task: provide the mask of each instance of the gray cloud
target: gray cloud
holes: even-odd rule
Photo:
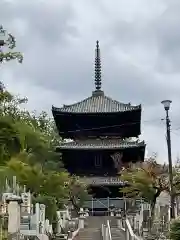
[[[179,72],[180,66],[180,32],[179,28],[180,24],[180,2],[176,1],[170,1],[166,9],[158,19],[156,20],[155,25],[158,46],[159,54],[158,64],[159,66],[159,70],[163,72],[171,72],[169,73]]]
[[[106,94],[123,102],[142,103],[143,111],[142,136],[148,144],[149,153],[158,152],[161,160],[167,158],[164,134],[164,125],[161,119],[164,115],[163,108],[159,102],[167,97],[173,100],[173,107],[171,112],[173,129],[180,126],[179,104],[180,78],[179,68],[180,44],[179,26],[180,20],[180,4],[178,0],[150,0],[129,0],[117,1],[113,5],[109,0],[91,1],[87,2],[80,0],[75,1],[55,0],[43,2],[39,0],[26,1],[20,0],[9,1],[0,0],[0,22],[17,37],[18,49],[22,50],[25,58],[22,67],[15,63],[3,66],[1,73],[4,81],[12,91],[20,93],[29,97],[29,108],[50,110],[52,104],[59,106],[68,103],[73,103],[90,95],[93,89],[94,54],[95,40],[100,39],[103,71],[103,88]],[[179,152],[178,139],[178,131],[174,131],[172,138],[174,159]]]

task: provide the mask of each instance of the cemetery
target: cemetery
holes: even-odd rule
[[[64,209],[57,210],[57,220],[55,229],[51,228],[53,227],[45,217],[46,206],[42,204],[37,203],[34,205],[32,204],[31,193],[26,191],[26,185],[21,191],[14,175],[13,180],[13,186],[9,187],[8,180],[6,183],[6,191],[2,194],[0,215],[1,219],[0,233],[1,239],[39,239],[43,240],[54,239],[83,239],[84,235],[88,236],[88,234],[92,236],[92,230],[96,236],[100,235],[102,240],[116,239],[112,237],[116,235],[124,239],[148,239],[149,234],[157,237],[151,239],[163,239],[167,239],[166,236],[169,230],[170,216],[169,197],[167,194],[163,194],[158,198],[155,210],[155,215],[153,223],[153,227],[150,227],[150,205],[141,200],[141,201],[138,207],[135,201],[132,205],[132,200],[124,200],[126,203],[126,209],[122,209],[110,208],[107,216],[92,216],[89,210],[81,208],[78,217],[73,218],[73,211],[72,206],[64,206]],[[176,216],[178,213],[178,204],[176,204]]]

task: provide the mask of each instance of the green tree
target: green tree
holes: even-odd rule
[[[27,104],[27,99],[12,94],[2,86],[0,93],[0,141],[2,149],[0,147],[0,182],[1,180],[0,188],[3,189],[3,185],[5,181],[5,176],[11,176],[16,175],[17,179],[21,186],[26,185],[27,190],[30,190],[33,196],[35,202],[39,202],[47,204],[47,214],[49,219],[54,219],[56,210],[71,201],[77,211],[78,211],[87,196],[87,189],[85,185],[81,183],[77,177],[71,177],[63,167],[60,160],[60,155],[55,152],[55,148],[61,141],[58,135],[53,119],[48,117],[47,113],[43,112],[39,114],[35,112],[32,113],[24,109],[24,104]]]
[[[6,179],[12,179],[12,177],[13,177],[11,172],[10,172],[8,167],[6,166],[0,166],[0,196],[1,198],[2,194],[6,189]]]
[[[18,60],[19,63],[22,63],[23,59],[22,53],[13,51],[13,50],[16,46],[16,41],[15,37],[11,34],[7,32],[8,31],[4,29],[2,25],[0,27],[0,63],[12,60]],[[6,48],[8,49],[7,51],[4,51],[4,49],[6,50]]]
[[[169,235],[171,240],[179,240],[180,238],[180,220],[179,218],[174,220],[173,220],[170,227],[170,233]]]
[[[21,143],[19,135],[19,133],[15,127],[11,120],[6,117],[0,117],[0,165],[4,164],[6,161],[10,159],[10,157],[20,152],[21,148]]]
[[[22,98],[18,96],[12,94],[3,87],[0,93],[0,116],[7,118],[10,123],[17,133],[19,139],[21,143],[21,151],[26,151],[29,155],[29,163],[34,164],[37,162],[41,163],[43,167],[50,169],[62,168],[62,164],[60,160],[60,155],[55,152],[55,148],[61,141],[56,131],[54,121],[48,117],[47,113],[43,112],[38,115],[24,110],[24,106],[27,102],[27,98]]]
[[[43,168],[54,170],[61,169],[63,165],[60,158],[60,154],[56,153],[55,150],[55,145],[53,148],[52,142],[54,137],[53,133],[52,136],[46,134],[40,127],[34,126],[34,124],[27,124],[27,122],[23,120],[15,122],[16,127],[20,133],[22,150],[27,153],[28,153],[28,160],[30,165],[36,164],[37,162],[41,164]],[[31,118],[29,118],[29,121],[31,121]]]
[[[7,163],[8,171],[12,173],[11,174],[16,176],[18,181],[21,185],[22,186],[26,185],[27,190],[31,192],[33,196],[37,196],[41,191],[45,178],[45,176],[40,165],[39,164],[32,166],[29,165],[19,160],[18,161],[18,157],[14,157],[16,158],[13,158]]]
[[[81,182],[77,176],[71,176],[73,177],[69,178],[69,182],[67,183],[67,187],[68,191],[69,199],[75,210],[78,213],[83,204],[85,200],[86,200],[91,196],[88,193],[88,189],[86,185]]]
[[[152,210],[151,216],[155,215],[154,214],[154,210],[157,198],[160,196],[161,192],[165,191],[169,192],[169,184],[167,170],[167,166],[163,166],[159,164],[158,164],[156,160],[152,158],[150,158],[150,159],[141,164],[141,166],[136,167],[136,166],[129,169],[124,170],[121,175],[121,179],[126,182],[128,182],[126,186],[120,189],[121,192],[128,197],[133,198],[144,198],[147,202],[151,204],[151,212]]]
[[[25,120],[29,118],[30,115],[28,111],[21,110],[23,109],[23,104],[26,104],[27,102],[27,98],[22,98],[13,94],[10,93],[4,86],[2,82],[0,84],[0,116],[5,116],[10,118],[11,117],[14,121],[18,120],[23,119]]]
[[[41,155],[44,151],[44,153],[46,157],[42,158],[44,159],[43,165],[45,168],[54,170],[58,169],[60,170],[63,166],[62,162],[61,161],[61,155],[55,151],[56,147],[61,143],[61,139],[58,134],[55,124],[53,119],[49,117],[47,113],[43,111],[38,115],[34,113],[32,114],[31,121],[36,131],[38,131],[42,141],[44,138],[44,147],[39,148]]]
[[[151,213],[152,219],[153,221],[154,211],[155,205],[158,197],[159,197],[162,192],[165,192],[170,193],[169,184],[168,165],[163,164],[165,165],[158,164],[155,158],[149,158],[148,160],[143,163],[139,166],[134,165],[136,166],[124,170],[121,175],[121,179],[127,183],[125,187],[121,188],[120,191],[126,196],[132,198],[142,198],[147,202],[151,204]],[[179,172],[180,166],[176,165],[173,170],[174,177],[173,178],[173,184],[174,192],[175,196],[176,196],[180,195],[180,170]]]
[[[21,186],[26,185],[26,189],[31,192],[34,202],[44,203],[48,204],[47,213],[46,213],[49,219],[53,220],[55,216],[56,211],[58,208],[62,208],[65,203],[66,205],[69,197],[68,194],[69,193],[66,184],[69,180],[69,175],[65,172],[56,172],[49,170],[44,171],[40,164],[33,165],[33,166],[26,163],[25,158],[28,157],[27,153],[23,153],[13,158],[7,163],[7,167],[5,170],[6,174],[15,175],[17,179]]]
[[[55,197],[47,195],[39,195],[39,196],[33,199],[33,203],[37,203],[44,204],[46,206],[46,210],[45,211],[46,217],[50,222],[51,223],[55,222],[56,224],[57,215],[56,213],[58,209],[57,201]]]

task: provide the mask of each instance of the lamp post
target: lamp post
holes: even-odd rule
[[[167,139],[168,157],[169,172],[169,176],[170,194],[170,200],[171,204],[170,208],[171,218],[174,219],[175,217],[175,198],[173,184],[173,175],[172,162],[171,147],[171,143],[170,126],[171,126],[170,124],[169,113],[170,105],[172,101],[170,100],[165,100],[161,102],[164,106],[164,108],[166,112],[166,123]]]
[[[6,31],[2,28],[4,27],[0,26],[0,48],[5,45],[6,39]]]
[[[5,44],[6,33],[2,26],[0,26],[0,53],[2,53],[2,48]],[[3,86],[1,81],[0,83],[0,92],[4,91],[3,90]],[[0,64],[2,61],[2,57],[0,57]]]

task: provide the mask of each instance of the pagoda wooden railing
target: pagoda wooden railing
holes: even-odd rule
[[[106,176],[108,177],[83,177],[79,179],[84,183],[88,185],[98,185],[96,186],[101,185],[122,185],[124,184],[122,180],[118,177],[110,177]]]

